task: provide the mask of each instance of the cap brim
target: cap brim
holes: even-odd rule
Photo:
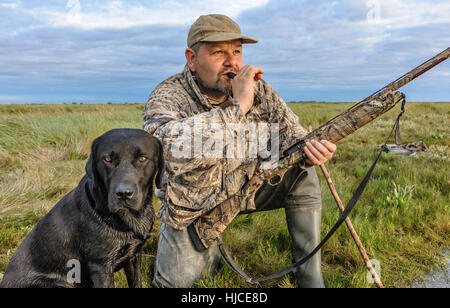
[[[258,40],[256,40],[252,38],[235,33],[221,33],[217,34],[211,35],[199,41],[202,42],[216,42],[229,41],[239,39],[241,39],[244,44],[251,44],[258,43]]]

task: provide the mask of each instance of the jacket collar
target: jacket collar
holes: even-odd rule
[[[190,95],[198,102],[209,110],[213,109],[214,108],[206,95],[202,94],[190,70],[188,65],[186,64],[182,73],[185,81],[187,83],[188,89],[187,89]]]

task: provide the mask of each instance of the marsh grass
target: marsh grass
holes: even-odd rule
[[[450,103],[408,103],[401,124],[403,142],[424,141],[429,150],[412,157],[394,156],[383,154],[367,188],[350,217],[370,257],[379,260],[381,267],[381,279],[386,287],[407,286],[423,274],[430,271],[441,253],[449,247],[450,216],[449,197],[449,125]],[[100,105],[0,105],[0,279],[14,251],[26,235],[54,204],[77,185],[82,177],[93,139],[112,128],[126,127],[141,128],[142,104]],[[223,237],[238,264],[250,275],[258,277],[272,273],[290,265],[291,261],[290,249],[291,241],[286,224],[283,209],[267,212],[238,216],[225,232]],[[377,155],[377,146],[383,142],[389,133],[400,107],[396,108],[340,142],[333,160],[326,164],[341,199],[346,203]],[[342,226],[322,250],[322,265],[326,287],[375,287],[367,282],[365,266],[345,226]],[[348,108],[352,104],[334,103],[291,103],[290,106],[305,127],[316,127]],[[150,288],[161,222],[157,220],[151,237],[143,247],[143,270],[144,286]],[[252,287],[225,266],[221,266],[217,276],[199,281],[196,287]],[[339,212],[319,171],[323,200],[322,237],[339,218]],[[286,276],[280,279],[263,283],[262,286],[290,288],[296,286],[292,277]],[[117,287],[126,287],[126,280],[122,271],[115,274]],[[157,210],[161,204],[155,197],[154,203]]]

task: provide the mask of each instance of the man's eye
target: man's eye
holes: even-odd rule
[[[222,50],[218,50],[213,53],[217,54],[221,54],[224,52]]]

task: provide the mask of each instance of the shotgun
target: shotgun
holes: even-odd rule
[[[194,221],[187,229],[197,249],[204,250],[211,246],[231,222],[239,213],[241,208],[246,208],[245,204],[250,208],[254,208],[254,199],[257,191],[266,181],[271,185],[276,185],[280,182],[287,171],[296,164],[304,163],[306,156],[303,149],[307,141],[324,139],[335,143],[372,121],[394,107],[400,101],[404,100],[404,95],[397,90],[448,58],[450,54],[450,47],[435,56],[387,85],[311,132],[283,152],[276,167],[272,169],[258,169],[255,174],[244,186],[239,194],[232,197],[214,207],[210,212]]]

